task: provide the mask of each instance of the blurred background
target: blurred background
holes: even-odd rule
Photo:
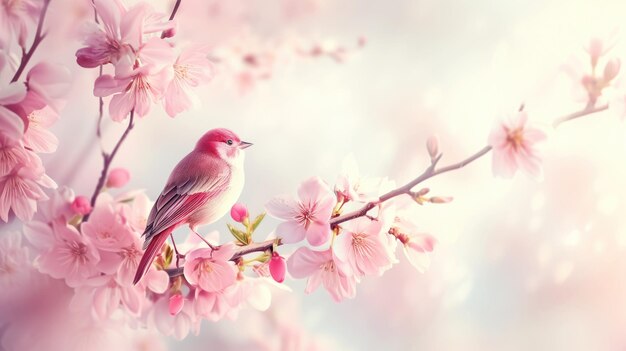
[[[257,214],[274,195],[294,192],[301,181],[314,174],[334,183],[346,154],[353,153],[363,175],[386,176],[401,184],[417,176],[429,163],[424,141],[432,134],[439,135],[444,164],[456,162],[481,149],[496,118],[514,112],[524,102],[531,119],[549,129],[553,119],[585,107],[572,92],[575,84],[562,67],[585,59],[583,48],[591,36],[611,33],[623,26],[626,4],[620,1],[414,0],[382,1],[358,0],[282,0],[268,1],[218,0],[183,0],[179,14],[178,41],[199,41],[211,44],[221,61],[214,81],[198,90],[203,106],[170,119],[159,106],[137,123],[113,165],[129,169],[133,176],[128,188],[143,188],[152,199],[158,195],[171,169],[205,131],[217,127],[229,127],[255,146],[246,153],[246,183],[241,201]],[[201,334],[181,341],[166,340],[170,350],[303,349],[346,350],[626,350],[626,186],[626,127],[612,110],[567,123],[552,131],[544,153],[544,180],[535,182],[520,174],[510,181],[493,178],[489,157],[424,184],[435,194],[455,197],[451,204],[422,207],[421,228],[439,239],[429,271],[420,275],[404,260],[380,278],[368,279],[358,286],[357,298],[337,304],[321,289],[305,297],[303,281],[288,280],[292,293],[277,292],[269,312],[244,311],[236,321],[204,322]],[[80,45],[79,23],[92,19],[89,1],[54,0],[49,17],[56,34],[39,51],[72,68],[74,79],[72,97],[53,130],[61,141],[59,151],[44,158],[49,175],[61,185],[70,185],[78,194],[91,195],[102,166],[95,134],[97,103],[90,88],[98,72],[77,67],[73,54]],[[223,59],[230,53],[252,51],[265,61],[262,72],[247,72]],[[104,121],[104,147],[109,151],[126,125]],[[301,54],[314,47],[346,49],[342,58]],[[155,1],[154,6],[169,13],[172,1]],[[276,223],[268,219],[258,232],[269,234]],[[202,230],[226,230],[224,219]],[[610,54],[626,58],[620,41]],[[359,48],[359,37],[367,43]]]

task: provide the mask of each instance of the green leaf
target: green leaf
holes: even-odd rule
[[[261,213],[263,214],[258,215],[251,224],[251,232],[254,232],[256,229],[260,224],[264,218],[266,214],[265,213]]]
[[[247,234],[236,228],[230,224],[227,224],[228,229],[235,238],[236,239],[243,244],[244,244],[248,245]]]

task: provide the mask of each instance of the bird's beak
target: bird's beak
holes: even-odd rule
[[[242,141],[241,141],[239,145],[239,149],[245,149],[253,145],[253,144],[248,142]]]

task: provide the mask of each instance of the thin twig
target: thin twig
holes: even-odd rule
[[[271,250],[273,246],[278,246],[282,245],[281,239],[274,239],[261,242],[255,243],[240,247],[234,254],[229,261],[235,261],[235,262],[245,255],[256,252],[263,252]],[[180,266],[182,267],[178,267],[165,270],[170,277],[174,277],[179,276],[183,274],[184,267]]]
[[[99,194],[104,186],[107,174],[110,166],[120,147],[134,126],[134,110],[131,110],[128,125],[124,132],[119,139],[110,153],[102,152],[103,160],[103,168],[101,172],[100,177],[90,201],[92,207],[95,206],[96,199]],[[88,220],[88,216],[85,216],[84,221]]]
[[[24,49],[20,64],[13,77],[11,80],[12,83],[17,81],[20,77],[27,65],[35,51],[39,45],[43,40],[47,34],[42,34],[43,26],[46,14],[51,0],[44,0],[33,41],[32,45],[28,51],[24,53]]]
[[[181,3],[181,0],[176,0],[176,2],[170,15],[169,20],[170,21],[172,21],[175,17]],[[166,31],[163,31],[161,35],[161,39],[164,39],[166,36]]]
[[[460,169],[484,156],[492,150],[492,146],[486,146],[464,160],[439,168],[436,167],[441,157],[441,155],[431,161],[431,163],[421,175],[404,185],[388,192],[380,196],[378,200],[367,203],[359,209],[331,219],[330,226],[335,227],[341,223],[365,216],[373,208],[391,199],[403,194],[411,195],[411,190],[419,184],[431,178],[451,171]],[[251,244],[239,248],[230,260],[236,261],[243,256],[255,252],[263,252],[271,249],[273,245],[280,246],[283,242],[272,240]],[[555,123],[555,125],[598,112],[606,110],[608,105],[597,107],[587,107],[582,110],[568,115],[557,120],[559,123]],[[166,272],[172,277],[183,275],[183,267],[171,269],[166,269]]]
[[[573,113],[567,115],[557,119],[554,121],[553,126],[555,128],[565,122],[580,118],[588,115],[606,110],[609,108],[609,104],[606,104],[596,107],[592,105],[580,111]]]

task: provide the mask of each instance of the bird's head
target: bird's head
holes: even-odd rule
[[[223,159],[231,163],[240,158],[243,153],[242,150],[252,145],[252,143],[241,141],[239,137],[233,132],[227,129],[220,128],[218,129],[214,129],[209,131],[202,136],[196,145],[195,150]]]

